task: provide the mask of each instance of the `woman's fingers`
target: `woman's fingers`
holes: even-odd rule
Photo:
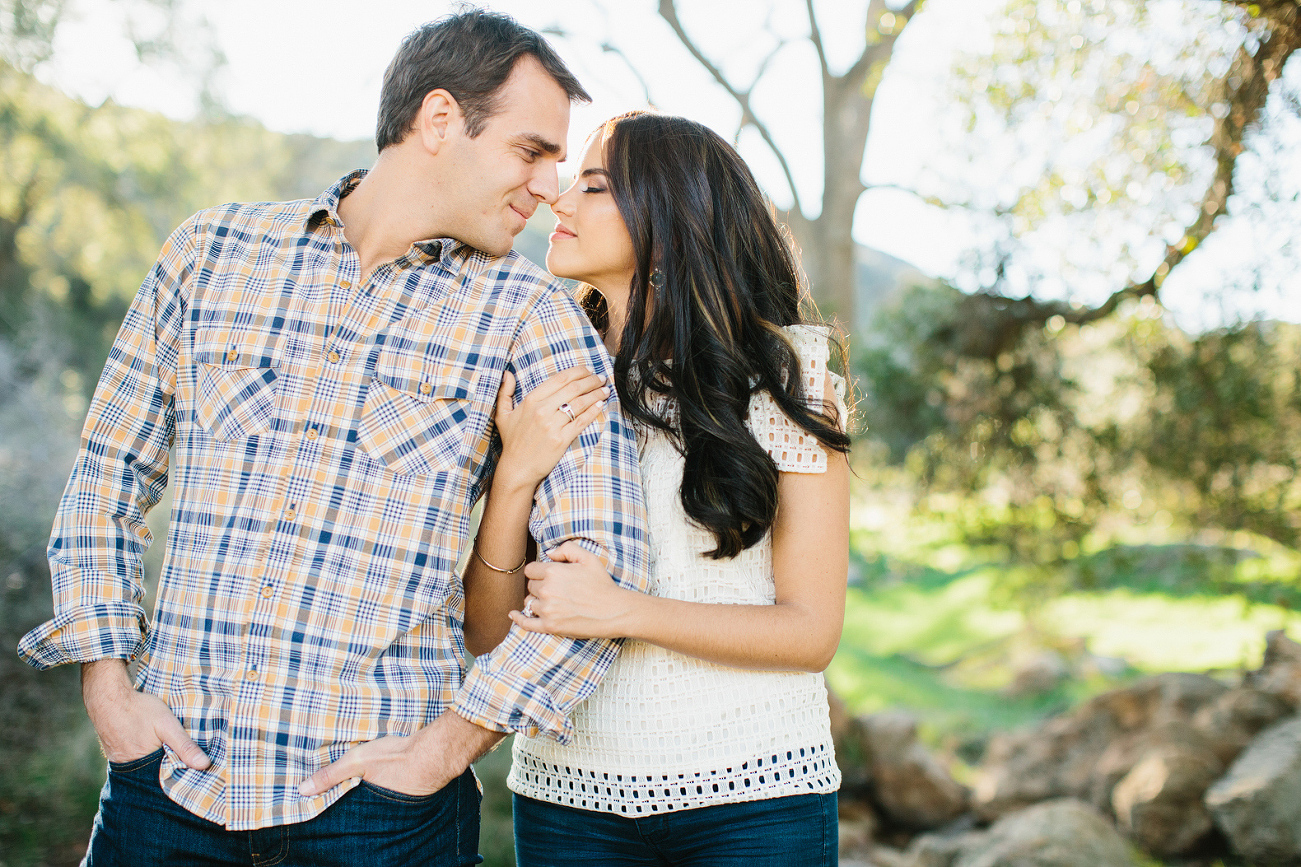
[[[525,617],[519,610],[514,610],[507,613],[512,622],[525,631],[534,632],[546,632],[542,627],[540,618],[534,617]]]
[[[603,388],[587,392],[564,401],[573,415],[572,421],[564,412],[560,411],[567,423],[572,424],[584,416],[594,407],[599,411],[604,406],[608,393]],[[586,422],[577,429],[581,430],[586,427]]]
[[[525,396],[525,400],[541,401],[555,398],[554,403],[558,405],[565,401],[563,397],[556,397],[563,391],[574,384],[588,378],[599,379],[590,369],[582,366],[576,366],[560,371],[553,375],[533,389]]]
[[[580,432],[584,430],[599,417],[604,408],[604,400],[593,402],[594,403],[586,409],[578,413],[574,423]]]
[[[574,541],[566,541],[559,546],[547,552],[547,558],[557,562],[582,563],[598,559],[595,555]]]
[[[514,394],[516,386],[516,377],[509,371],[505,371],[503,376],[496,403],[496,414],[497,418],[514,410]]]

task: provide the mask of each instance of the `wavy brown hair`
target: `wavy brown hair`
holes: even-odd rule
[[[747,165],[727,142],[707,127],[688,119],[649,112],[631,112],[604,124],[604,159],[613,197],[633,241],[635,268],[615,369],[615,384],[625,412],[637,422],[669,432],[686,459],[680,497],[687,514],[714,535],[717,546],[707,554],[716,559],[732,557],[761,540],[771,528],[777,512],[778,468],[745,424],[754,392],[768,391],[785,414],[832,451],[847,452],[850,440],[818,395],[803,395],[798,358],[781,327],[800,323],[801,282],[794,254]],[[671,422],[658,407],[657,395],[667,395],[677,402],[678,418]]]

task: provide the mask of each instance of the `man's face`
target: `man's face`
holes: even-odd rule
[[[519,60],[500,90],[497,113],[490,117],[477,137],[469,138],[461,125],[447,143],[455,184],[447,193],[445,234],[492,255],[505,255],[540,202],[553,203],[558,195],[557,163],[563,159],[571,105],[566,94],[535,59],[527,55]]]

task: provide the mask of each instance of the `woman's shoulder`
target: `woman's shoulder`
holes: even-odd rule
[[[815,437],[787,416],[772,396],[764,389],[752,395],[748,422],[751,432],[777,465],[779,471],[790,472],[817,473],[826,471],[827,452]],[[782,327],[783,331],[796,353],[801,381],[801,394],[806,405],[814,412],[824,413],[828,379],[831,383],[835,409],[843,425],[846,415],[843,398],[845,385],[843,378],[829,369],[832,328],[824,325],[799,323]]]

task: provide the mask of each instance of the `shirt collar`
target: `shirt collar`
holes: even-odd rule
[[[434,238],[414,242],[407,252],[395,261],[400,267],[437,262],[452,269],[468,257],[475,256],[485,260],[491,257],[455,239],[449,238]],[[367,174],[368,169],[357,169],[345,175],[310,203],[304,221],[304,230],[311,231],[322,223],[337,227],[343,226],[337,210],[341,200],[353,190]]]

